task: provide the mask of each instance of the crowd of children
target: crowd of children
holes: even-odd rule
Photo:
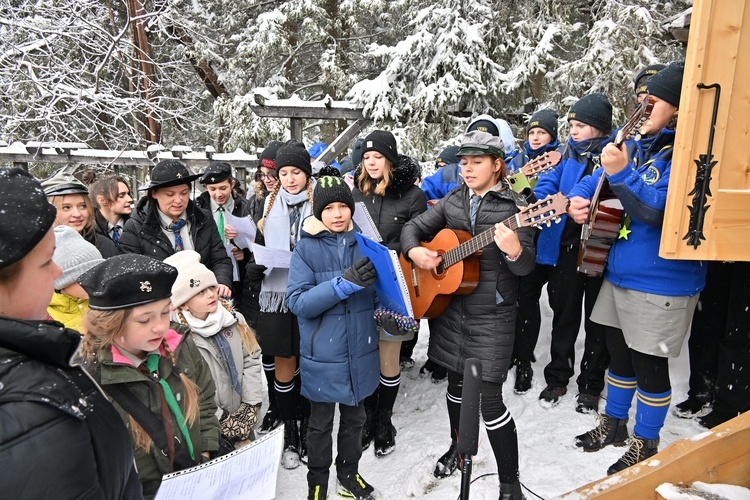
[[[598,92],[582,96],[567,112],[568,138],[560,143],[558,111],[542,108],[531,115],[522,149],[517,149],[507,122],[483,114],[471,122],[457,144],[442,150],[438,172],[422,180],[418,161],[399,153],[394,134],[377,129],[355,143],[346,177],[333,166],[314,176],[312,158],[302,143],[273,141],[264,150],[247,199],[237,193],[231,165],[215,161],[199,176],[174,159],[157,163],[135,209],[126,179],[108,175],[87,186],[64,170],[40,183],[19,169],[0,169],[0,367],[0,386],[29,394],[19,402],[0,395],[3,413],[19,424],[0,432],[0,443],[17,442],[0,479],[11,491],[36,496],[45,484],[22,485],[20,470],[42,446],[61,468],[33,461],[65,493],[116,498],[154,498],[164,475],[196,465],[251,442],[256,436],[284,424],[283,468],[307,465],[308,499],[327,499],[333,448],[334,416],[339,413],[335,469],[338,494],[359,499],[380,499],[379,491],[364,479],[359,467],[363,451],[373,443],[376,457],[385,457],[396,449],[400,371],[411,367],[418,323],[383,308],[373,286],[381,272],[359,249],[353,215],[364,206],[386,245],[423,270],[440,268],[442,256],[420,244],[446,227],[474,235],[490,230],[494,240],[480,253],[478,283],[471,293],[451,297],[444,312],[429,321],[428,369],[436,383],[447,377],[446,403],[451,443],[432,471],[438,479],[451,475],[459,465],[458,438],[466,360],[482,360],[481,414],[497,465],[500,500],[522,499],[516,425],[503,399],[503,385],[515,364],[514,393],[522,394],[532,389],[534,353],[541,326],[540,297],[545,284],[553,315],[549,361],[538,401],[548,409],[562,402],[575,367],[575,346],[583,312],[585,343],[577,384],[576,411],[597,414],[597,426],[573,439],[577,447],[592,452],[609,445],[627,445],[626,453],[606,471],[614,474],[655,454],[672,397],[668,360],[678,355],[692,323],[690,393],[674,412],[711,428],[750,408],[745,374],[725,369],[727,364],[747,362],[747,265],[661,259],[658,253],[681,92],[683,64],[646,67],[635,80],[636,96],[653,100],[653,110],[635,138],[615,145],[610,101]],[[602,278],[577,273],[582,226],[601,176],[605,176],[625,211]],[[536,200],[560,192],[571,202],[558,225],[511,230],[502,223]],[[258,227],[255,243],[290,258],[290,265],[267,269],[251,250],[234,244],[238,235],[228,216],[249,217]],[[523,191],[510,180],[530,161],[557,150],[562,160]],[[266,377],[268,409],[261,419],[262,376]],[[198,179],[206,191],[193,200],[192,185]],[[726,391],[733,383],[744,387],[739,399]],[[59,391],[49,398],[40,388],[49,385]],[[635,426],[627,426],[635,398]],[[600,398],[606,389],[606,402],[600,414]]]

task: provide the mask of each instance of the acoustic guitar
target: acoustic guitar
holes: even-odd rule
[[[437,268],[429,270],[418,268],[401,255],[400,262],[406,281],[415,318],[434,318],[440,315],[447,307],[453,295],[467,295],[475,289],[479,280],[480,267],[479,256],[483,248],[494,241],[495,228],[492,227],[473,237],[468,232],[446,228],[438,232],[430,242],[421,242],[419,245],[438,252],[443,261]],[[513,230],[523,227],[539,227],[544,224],[549,226],[553,221],[559,222],[561,216],[565,215],[569,202],[562,194],[557,193],[523,209],[501,223]]]
[[[582,226],[581,241],[578,258],[578,272],[594,277],[602,276],[606,264],[610,248],[618,237],[623,210],[622,204],[611,189],[606,174],[601,174],[590,204],[587,219]],[[616,147],[620,148],[623,142],[634,135],[650,116],[655,102],[653,97],[647,95],[634,111],[624,126],[618,131],[614,143]]]

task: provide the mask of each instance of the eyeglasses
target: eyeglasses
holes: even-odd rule
[[[258,180],[262,180],[266,179],[273,180],[277,179],[277,175],[276,173],[272,173],[270,172],[266,174],[266,173],[259,172],[255,175]]]

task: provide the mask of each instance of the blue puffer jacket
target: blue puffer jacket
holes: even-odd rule
[[[303,395],[312,401],[338,403],[354,406],[375,391],[380,377],[377,328],[373,315],[375,305],[373,291],[366,289],[355,293],[343,301],[338,298],[330,281],[362,257],[352,229],[342,234],[331,233],[318,219],[310,216],[303,223],[300,240],[294,249],[288,278],[287,301],[290,310],[297,316],[300,329],[300,363]]]
[[[520,151],[511,158],[507,156],[506,161],[509,173],[515,173],[528,162],[547,152],[562,149],[557,138],[553,141],[537,149],[532,149],[528,141],[524,142],[524,150]]]
[[[450,191],[462,183],[460,172],[460,165],[457,163],[442,166],[433,174],[424,178],[422,181],[421,188],[424,192],[427,200],[438,200],[443,198]]]
[[[582,179],[589,159],[598,164],[598,157],[604,145],[609,142],[609,138],[597,138],[575,142],[569,138],[563,153],[563,158],[555,168],[539,176],[539,180],[533,191],[538,199],[542,199],[549,195],[559,192],[565,195]],[[559,258],[561,242],[564,230],[569,218],[565,214],[559,222],[548,227],[544,226],[539,235],[537,242],[537,263],[547,265],[556,265]]]
[[[637,141],[631,140],[627,143],[631,158],[630,162],[622,171],[608,177],[611,187],[621,202],[630,221],[627,235],[619,237],[611,248],[603,277],[618,287],[667,296],[692,296],[701,291],[705,285],[706,266],[700,261],[676,260],[664,259],[658,256],[670,171],[674,131],[665,129],[656,136]],[[579,196],[590,199],[604,170],[599,168],[591,176],[587,176],[568,193],[568,197]]]

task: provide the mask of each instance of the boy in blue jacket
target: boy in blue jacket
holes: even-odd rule
[[[366,416],[362,400],[374,392],[380,381],[378,342],[378,325],[374,319],[375,301],[373,291],[367,289],[377,278],[374,266],[368,258],[363,258],[356,241],[354,228],[351,218],[355,205],[351,191],[344,181],[337,177],[322,177],[316,185],[313,196],[313,215],[304,220],[300,239],[293,252],[288,280],[287,301],[290,310],[297,316],[300,329],[300,363],[303,395],[310,400],[311,408],[308,432],[308,499],[326,499],[330,465],[332,461],[332,431],[336,402],[340,412],[336,468],[339,495],[360,499],[379,499],[379,493],[359,475],[358,466],[362,451],[361,433]],[[387,313],[382,315],[381,326],[391,333],[400,333],[394,318]]]
[[[571,202],[568,213],[575,222],[585,221],[596,185],[601,175],[606,175],[612,189],[625,209],[618,237],[610,249],[601,289],[590,320],[605,326],[607,348],[611,357],[607,383],[607,403],[597,428],[576,437],[575,444],[586,451],[596,451],[608,445],[629,444],[626,453],[608,469],[608,474],[613,474],[652,456],[657,452],[660,430],[663,426],[672,399],[668,359],[678,357],[700,293],[705,285],[706,266],[700,261],[662,259],[658,254],[672,160],[672,151],[682,83],[684,63],[672,63],[646,81],[647,91],[655,100],[652,113],[640,130],[642,136],[618,148],[613,144],[606,145],[601,154],[602,168],[585,178],[568,193]],[[634,395],[636,400],[635,424],[632,436],[628,438],[628,416]]]

